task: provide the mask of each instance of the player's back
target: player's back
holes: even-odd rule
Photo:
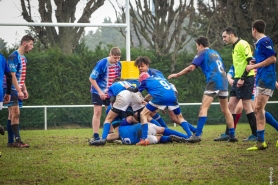
[[[228,86],[228,82],[224,65],[220,56],[216,51],[209,49],[204,53],[204,58],[205,62],[201,65],[201,67],[206,77],[206,80],[207,84],[212,83],[213,83],[213,88],[212,86],[210,90],[227,90]]]
[[[151,77],[150,75],[150,77],[143,81],[141,85],[146,87],[146,89],[151,96],[153,97],[152,102],[159,105],[173,105],[173,101],[174,102],[178,101],[176,99],[175,93],[168,81],[164,78],[156,77]],[[139,88],[140,92],[142,89],[140,91],[140,85]]]
[[[117,96],[121,91],[126,90],[125,85],[127,85],[131,86],[131,84],[129,82],[125,81],[119,81],[114,83],[109,87],[108,94],[110,96]]]
[[[120,126],[119,129],[119,134],[123,143],[123,144],[127,144],[132,145],[138,143],[142,134],[142,127],[140,123],[133,125]]]

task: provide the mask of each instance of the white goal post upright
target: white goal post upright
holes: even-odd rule
[[[37,23],[30,22],[24,23],[1,23],[0,21],[0,26],[44,26],[44,27],[48,26],[55,27],[55,26],[62,27],[125,27],[126,29],[126,60],[129,61],[130,61],[130,24],[129,5],[129,0],[126,0],[126,23],[104,23],[100,24],[86,23],[45,23],[47,22]]]

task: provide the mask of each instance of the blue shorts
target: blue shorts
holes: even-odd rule
[[[11,98],[9,103],[3,105],[6,107],[15,106],[23,107],[22,106],[23,104],[21,99],[18,98],[18,94],[16,90],[11,90]],[[3,89],[3,94],[7,93],[6,92],[6,88]]]
[[[110,100],[111,99],[107,98],[104,100],[102,100],[98,94],[94,93],[92,93],[91,96],[92,104],[95,105],[102,105],[109,106],[110,102]]]

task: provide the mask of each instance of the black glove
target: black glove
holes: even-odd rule
[[[88,143],[90,144],[88,145],[101,146],[106,144],[106,139],[99,139],[101,140],[96,140]]]

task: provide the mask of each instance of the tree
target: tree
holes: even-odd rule
[[[7,48],[7,42],[5,42],[1,37],[0,40],[0,51],[6,50]]]
[[[174,71],[176,63],[176,57],[179,51],[184,48],[185,45],[188,44],[192,37],[192,33],[194,28],[193,22],[195,13],[194,0],[180,0],[178,4],[175,4],[175,0],[136,0],[131,2],[130,3],[130,13],[132,25],[136,36],[140,43],[140,47],[142,45],[141,41],[143,37],[146,42],[147,42],[150,48],[154,50],[158,58],[162,58],[163,56],[170,55],[172,60],[171,67],[171,71]],[[120,12],[114,8],[117,14],[117,21],[121,22],[126,20],[125,13],[126,8],[117,1]],[[122,30],[124,36],[126,31]]]
[[[86,0],[86,4],[81,16],[76,22],[75,13],[77,4],[82,0],[69,0],[65,1],[55,0],[54,1],[48,0],[38,0],[39,8],[38,10],[40,15],[41,22],[53,22],[52,17],[55,8],[55,18],[58,23],[75,23],[73,22],[82,23],[89,23],[92,13],[96,11],[100,7],[104,4],[105,0]],[[46,47],[51,46],[51,47],[58,46],[63,52],[68,54],[72,53],[72,48],[77,45],[84,31],[84,27],[58,27],[57,30],[53,27],[42,27],[36,26],[34,27],[30,27],[31,30],[36,33],[36,35],[40,42]],[[32,18],[30,0],[21,0],[22,14],[23,18],[28,22],[35,22],[33,16]]]
[[[273,39],[274,44],[278,45],[278,14],[277,10],[278,6],[278,1],[266,0],[257,1],[253,0],[240,0],[236,1],[232,0],[214,0],[210,1],[198,0],[197,6],[198,14],[198,18],[200,25],[199,33],[202,33],[208,37],[213,45],[217,47],[223,46],[221,35],[224,28],[228,26],[232,26],[237,30],[238,36],[246,40],[250,43],[252,43],[253,39],[251,34],[252,22],[257,19],[262,19],[267,22],[266,34]]]
[[[121,48],[125,47],[125,39],[121,34],[118,29],[119,28],[101,27],[94,32],[95,31],[89,31],[88,34],[84,35],[84,37],[82,37],[82,41],[84,41],[84,42],[89,49],[94,50],[100,43],[104,45],[105,46],[110,45],[117,46]],[[109,16],[108,18],[104,18],[103,24],[104,23],[112,23],[111,19]]]

